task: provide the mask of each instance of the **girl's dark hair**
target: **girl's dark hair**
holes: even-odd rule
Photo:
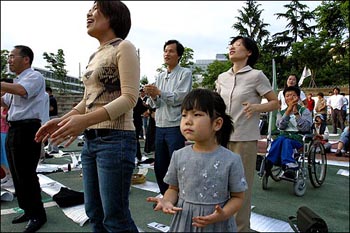
[[[197,88],[199,89],[194,89],[189,93],[186,96],[182,104],[181,108],[181,112],[184,110],[189,111],[194,109],[202,111],[207,113],[212,121],[219,117],[223,118],[223,124],[220,130],[216,132],[217,142],[226,148],[229,141],[230,136],[234,129],[232,120],[231,116],[226,114],[226,106],[221,96],[216,92],[210,91],[212,90],[201,88]]]
[[[114,32],[116,36],[122,39],[126,38],[130,30],[131,26],[131,19],[130,12],[128,8],[125,4],[120,1],[95,1],[99,9],[104,16],[110,20],[110,26]]]
[[[255,41],[250,38],[241,36],[235,36],[237,37],[233,37],[232,42],[231,40],[230,45],[234,44],[236,41],[241,39],[244,47],[249,51],[251,52],[251,54],[248,59],[247,64],[248,65],[252,67],[255,65],[259,57],[259,50],[257,45]]]
[[[324,95],[323,92],[319,92],[317,95],[322,97],[323,99]]]
[[[176,44],[176,47],[177,53],[179,57],[178,62],[180,61],[184,52],[184,47],[179,41],[175,40],[169,40],[166,42],[165,43],[163,47],[163,51],[164,51],[166,46],[172,44]]]

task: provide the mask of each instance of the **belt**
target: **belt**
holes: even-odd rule
[[[26,124],[41,123],[41,120],[37,119],[27,119],[23,120],[13,121],[8,121],[9,126],[11,127],[20,126]]]
[[[88,129],[84,131],[84,136],[89,140],[90,140],[94,139],[98,137],[102,137],[109,136],[112,132],[117,131],[114,129]]]

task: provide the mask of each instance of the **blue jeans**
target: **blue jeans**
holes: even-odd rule
[[[349,149],[347,149],[349,146],[349,126],[347,126],[341,134],[340,139],[339,141],[343,142],[344,146],[343,148],[345,151]]]
[[[89,218],[94,232],[118,232],[122,231],[127,232],[138,232],[137,228],[131,216],[129,208],[129,194],[132,174],[135,167],[136,145],[135,131],[127,131],[115,130],[110,135],[89,140],[86,139],[84,145],[81,157],[82,161],[85,207],[86,213]]]
[[[296,149],[300,149],[302,146],[302,144],[296,140],[291,139],[284,136],[278,136],[271,144],[271,146],[268,152],[268,154],[267,159],[271,161],[273,164],[278,165],[285,165],[289,163],[296,163],[295,159],[293,157],[293,150]]]
[[[178,127],[156,127],[155,144],[155,161],[154,168],[157,181],[161,193],[164,194],[168,187],[168,186],[163,180],[168,169],[173,152],[185,146],[185,138],[181,133],[179,125]]]

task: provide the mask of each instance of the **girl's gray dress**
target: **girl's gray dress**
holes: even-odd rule
[[[192,226],[192,217],[209,215],[213,213],[217,204],[223,207],[230,197],[230,192],[242,192],[247,189],[247,185],[244,174],[244,170],[240,156],[221,146],[218,147],[214,152],[206,153],[200,153],[194,152],[191,145],[190,145],[174,152],[166,175],[164,180],[167,184],[179,187],[179,198],[176,206],[181,207],[183,211],[178,211],[173,218],[170,227],[170,232],[237,232],[236,224],[233,216],[225,221],[209,225],[204,228],[199,228]]]

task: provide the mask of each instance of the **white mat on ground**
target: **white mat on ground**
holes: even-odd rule
[[[148,191],[154,192],[156,193],[160,193],[160,190],[157,183],[149,181],[146,181],[146,182],[142,184],[138,184],[132,185],[133,187],[141,189]]]
[[[294,230],[290,227],[289,223],[284,221],[265,216],[252,212],[251,211],[251,216],[250,220],[251,228],[252,229],[258,232],[294,232]]]
[[[294,232],[294,231],[290,226],[288,222],[283,221],[269,217],[264,216],[253,212],[251,212],[250,224],[252,229],[258,232]],[[154,222],[147,224],[148,227],[155,230],[162,232],[168,232],[169,230],[169,226],[160,223]]]
[[[81,154],[77,152],[71,152],[66,155],[70,155],[72,163],[62,164],[61,165],[55,164],[48,164],[42,163],[38,164],[36,171],[39,173],[47,173],[61,171],[65,172],[77,170],[81,170],[82,169],[81,162]],[[70,165],[70,169],[69,171],[68,165]]]
[[[160,190],[157,183],[149,181],[146,180],[146,182],[142,184],[138,184],[132,185],[133,187],[157,193],[160,193]],[[137,174],[144,174],[142,175],[146,176],[148,172],[148,168],[140,167],[138,167],[138,171]]]
[[[349,177],[349,170],[339,169],[337,173],[339,175],[341,175]]]
[[[81,226],[83,226],[88,219],[87,214],[86,216],[84,204],[83,204],[71,207],[61,208],[65,215],[76,223],[77,223]],[[61,187],[67,187],[58,182],[42,174],[38,174],[39,180],[42,190],[43,191],[52,197],[54,195],[59,192]]]
[[[58,153],[51,153],[49,154],[55,157],[55,158],[59,158],[63,157],[70,154],[68,153],[70,152],[64,152],[61,150],[60,149]]]
[[[349,162],[347,161],[337,161],[327,160],[327,165],[332,165],[336,166],[349,167]]]

